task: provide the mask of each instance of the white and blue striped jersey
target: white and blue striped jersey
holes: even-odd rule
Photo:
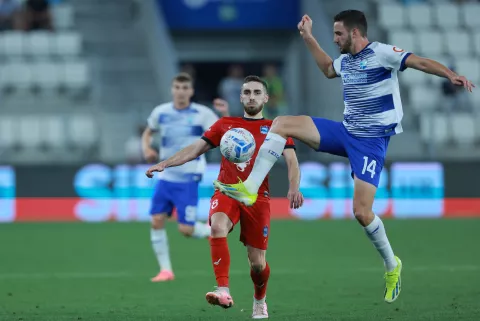
[[[218,116],[209,108],[203,105],[192,103],[188,108],[181,110],[175,108],[173,102],[169,102],[158,106],[154,109],[148,119],[148,126],[152,131],[156,131],[160,133],[159,152],[160,159],[164,160],[172,156],[177,152],[201,138],[204,132],[218,120]],[[196,159],[177,167],[166,168],[164,172],[159,173],[158,178],[164,180],[172,182],[186,182],[198,179],[203,174],[206,167],[206,160],[204,154]]]
[[[397,72],[405,69],[405,62],[410,53],[393,46],[377,42],[372,42],[356,55],[344,54],[335,60],[333,64],[335,71],[342,79],[344,91],[344,119],[343,123],[350,134],[361,137],[380,137],[393,135],[403,132],[401,122],[403,115]]]

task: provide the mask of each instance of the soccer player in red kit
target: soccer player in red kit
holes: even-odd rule
[[[263,182],[260,188],[259,198],[253,206],[248,207],[216,191],[211,200],[209,219],[211,226],[211,237],[210,242],[212,263],[217,282],[217,288],[213,291],[206,294],[207,301],[211,304],[229,308],[234,304],[229,289],[229,279],[230,257],[227,236],[239,221],[241,226],[240,240],[246,247],[251,269],[250,273],[254,286],[254,301],[252,318],[257,319],[268,318],[267,305],[265,299],[270,269],[265,257],[270,231],[270,212],[268,176]],[[239,179],[246,179],[251,171],[260,146],[264,140],[273,121],[262,118],[263,105],[268,102],[267,84],[257,76],[247,76],[241,90],[240,100],[244,106],[244,117],[223,117],[211,126],[204,134],[202,138],[179,152],[170,158],[151,167],[146,173],[147,177],[152,177],[154,172],[159,172],[168,167],[181,165],[220,145],[221,138],[230,128],[245,128],[255,137],[256,149],[251,159],[245,163],[237,164],[231,162],[222,157],[221,165],[218,180],[227,183],[235,183]],[[293,139],[289,138],[283,152],[288,169],[289,189],[287,196],[292,208],[299,208],[303,203],[303,196],[299,190],[300,172]]]

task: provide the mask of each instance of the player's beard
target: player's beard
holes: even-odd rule
[[[344,45],[345,46],[342,46],[340,51],[342,55],[343,54],[346,54],[351,52],[352,43],[352,39],[350,34],[349,34],[347,39]]]
[[[254,116],[261,112],[263,109],[263,104],[259,106],[252,106],[244,105],[244,110],[246,114],[250,116]]]

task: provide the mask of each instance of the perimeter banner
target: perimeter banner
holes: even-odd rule
[[[149,221],[150,197],[157,179],[147,179],[144,174],[149,165],[125,165],[87,164],[82,166],[46,166],[22,167],[0,166],[0,222],[31,221],[81,221],[92,222],[115,221]],[[477,216],[480,212],[480,196],[461,185],[462,169],[468,171],[469,166],[456,164],[395,162],[387,165],[383,171],[374,206],[375,213],[380,216],[399,218],[436,218],[452,216]],[[304,206],[297,210],[290,210],[288,201],[285,197],[288,190],[288,180],[285,166],[276,166],[270,176],[271,196],[271,210],[273,219],[341,219],[352,218],[352,207],[353,185],[349,165],[345,163],[335,163],[325,164],[314,162],[301,163],[302,180],[301,188],[306,200]],[[200,184],[198,212],[198,219],[207,220],[210,204],[210,198],[213,193],[212,181],[218,176],[219,164],[210,164]]]

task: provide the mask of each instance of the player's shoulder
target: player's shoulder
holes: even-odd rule
[[[172,109],[173,103],[174,102],[167,102],[158,105],[153,108],[153,112],[164,112]]]
[[[348,57],[348,54],[342,54],[338,57],[337,57],[336,61],[341,62],[344,58]]]
[[[191,103],[190,109],[191,107],[191,109],[201,113],[210,113],[214,111],[209,107],[202,104],[195,103]]]
[[[372,50],[377,54],[382,54],[399,53],[404,52],[404,50],[400,48],[393,45],[388,44],[379,42],[374,42],[368,47]]]

